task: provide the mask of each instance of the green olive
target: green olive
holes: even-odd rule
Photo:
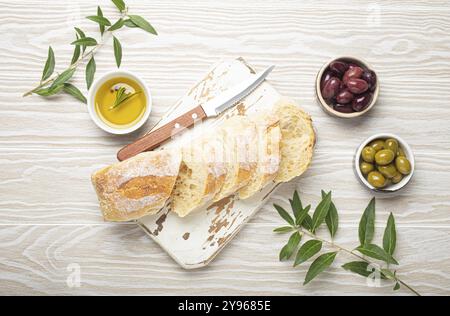
[[[369,146],[373,148],[377,152],[383,149],[384,149],[384,141],[380,139],[376,140],[375,140],[370,143]]]
[[[375,160],[378,165],[386,165],[390,163],[394,160],[395,156],[394,152],[388,149],[383,149],[379,151],[378,151],[375,156]]]
[[[376,188],[380,188],[384,187],[386,183],[386,179],[385,178],[380,172],[376,171],[373,171],[369,173],[367,179],[370,184]]]
[[[403,150],[399,145],[396,153],[397,156],[401,156],[406,157],[406,156]]]
[[[394,175],[395,176],[391,178],[392,183],[394,183],[394,184],[398,183],[402,180],[403,176],[401,173],[397,171],[398,172]]]
[[[365,175],[366,175],[370,172],[374,170],[374,165],[363,161],[362,163],[361,161],[360,168],[361,172]]]
[[[409,161],[406,157],[402,156],[400,156],[396,158],[395,163],[397,169],[401,174],[406,175],[410,173],[411,171],[411,165]]]
[[[398,172],[394,164],[392,163],[389,164],[384,166],[378,166],[377,168],[380,173],[385,177],[389,179],[393,178]]]
[[[370,163],[374,162],[376,151],[371,147],[367,146],[363,148],[361,155],[362,159],[366,162]]]
[[[397,153],[398,148],[399,148],[397,140],[392,138],[390,138],[386,140],[384,145],[385,149],[390,149],[392,152]]]

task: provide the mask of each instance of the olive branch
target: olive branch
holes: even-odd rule
[[[116,31],[120,29],[124,26],[131,28],[139,28],[152,34],[157,35],[156,31],[151,24],[142,17],[138,15],[132,15],[128,13],[128,8],[123,0],[111,0],[120,12],[120,18],[113,24],[104,15],[99,5],[97,8],[97,15],[88,16],[87,19],[98,24],[101,37],[99,43],[95,38],[87,36],[80,28],[74,27],[76,39],[70,44],[74,46],[74,51],[70,65],[62,73],[54,73],[55,65],[55,53],[50,45],[47,58],[40,82],[36,87],[24,93],[24,97],[34,94],[47,97],[63,92],[73,96],[83,103],[87,102],[86,98],[78,88],[69,82],[73,76],[80,64],[88,60],[85,71],[85,75],[87,90],[91,87],[96,71],[96,65],[94,57],[95,53],[100,49],[111,35],[113,36],[113,41],[114,53],[117,67],[120,67],[122,59],[122,47],[120,41],[112,34]]]
[[[358,261],[349,262],[341,266],[346,270],[367,277],[373,277],[374,273],[383,279],[390,280],[394,283],[393,290],[398,290],[402,285],[415,294],[421,295],[397,276],[397,271],[391,268],[390,265],[398,265],[397,261],[393,256],[396,246],[396,231],[394,215],[390,213],[384,233],[382,247],[372,243],[375,230],[375,198],[371,199],[361,218],[358,229],[360,245],[352,250],[343,247],[317,236],[316,230],[325,222],[332,239],[338,230],[339,218],[336,207],[331,198],[331,191],[326,193],[322,190],[322,198],[311,217],[308,213],[312,205],[303,206],[297,191],[295,191],[292,199],[288,199],[292,209],[293,217],[279,205],[273,204],[279,214],[289,225],[273,229],[278,233],[292,233],[287,243],[281,250],[279,256],[280,261],[289,259],[296,253],[293,265],[295,267],[307,261],[320,252],[324,243],[335,249],[335,251],[324,253],[315,258],[308,269],[303,285],[307,284],[332,264],[338,253],[345,253],[358,259]],[[385,268],[366,258],[371,258],[386,263]],[[300,246],[300,242],[304,235],[312,238]]]

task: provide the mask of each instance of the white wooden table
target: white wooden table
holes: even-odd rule
[[[377,203],[377,239],[381,236],[388,213],[392,211],[397,219],[399,274],[424,295],[450,295],[450,18],[450,1],[329,1],[325,2],[307,1],[127,1],[131,12],[145,16],[154,24],[160,35],[155,37],[133,29],[125,29],[118,32],[124,51],[122,67],[140,73],[154,95],[154,109],[147,126],[133,135],[118,137],[105,134],[92,123],[84,105],[67,96],[59,96],[49,100],[35,96],[22,99],[21,93],[35,85],[40,76],[49,44],[55,51],[59,71],[71,59],[74,25],[96,34],[96,26],[83,18],[96,12],[95,2],[85,0],[75,1],[0,0],[0,271],[0,294],[200,294],[293,295],[353,294],[374,295],[391,294],[391,283],[385,283],[379,288],[368,287],[364,278],[350,274],[339,267],[347,258],[341,255],[330,269],[306,287],[301,285],[308,265],[294,269],[287,263],[278,262],[277,255],[286,238],[271,232],[283,222],[270,205],[275,202],[284,203],[296,187],[305,201],[316,206],[321,189],[332,190],[341,218],[341,226],[335,241],[350,247],[357,246],[357,227],[361,213],[372,195],[355,180],[352,169],[352,156],[356,147],[365,137],[378,132],[393,132],[407,140],[415,152],[417,168],[412,183],[396,197],[379,199]],[[258,68],[271,64],[278,66],[269,79],[280,92],[297,100],[312,116],[318,132],[318,143],[312,166],[302,178],[284,185],[208,268],[185,272],[134,224],[103,223],[89,177],[91,172],[114,160],[117,149],[143,133],[218,59],[242,56]],[[313,85],[316,73],[326,59],[347,54],[365,58],[373,65],[382,81],[381,95],[377,105],[364,119],[345,121],[327,116],[315,102]],[[115,68],[111,42],[97,54],[97,75]],[[115,9],[110,1],[100,0],[106,16],[116,15]],[[70,277],[79,267],[81,274],[81,287],[74,287]],[[83,71],[78,71],[74,82],[84,88]],[[395,294],[410,294],[405,289]]]

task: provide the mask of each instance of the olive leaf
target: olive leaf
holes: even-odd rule
[[[294,232],[290,237],[287,244],[281,249],[279,256],[279,260],[281,261],[284,259],[289,259],[299,244],[301,239],[301,236],[299,232]]]
[[[396,245],[396,233],[395,220],[392,213],[390,213],[384,233],[383,238],[383,249],[388,253],[391,255],[394,253]]]
[[[108,109],[111,110],[115,108],[124,103],[133,97],[141,93],[141,91],[139,91],[132,93],[126,93],[126,89],[123,87],[122,87],[116,92],[116,96],[114,104]]]
[[[44,68],[43,73],[41,79],[42,81],[48,79],[53,73],[55,65],[55,58],[53,50],[51,46],[49,46],[47,59]]]
[[[72,59],[71,61],[71,65],[72,65],[79,59],[80,55],[80,50],[81,50],[79,45],[75,45],[75,46]],[[78,33],[77,35],[76,33],[76,38],[79,39]]]
[[[330,206],[331,200],[331,190],[329,193],[325,195],[325,196],[317,206],[312,218],[312,230],[313,232],[322,224],[326,217]]]
[[[354,262],[350,262],[343,265],[342,266],[345,270],[350,271],[359,275],[367,277],[370,276],[373,271],[371,271],[368,269],[369,265],[369,263],[364,261],[352,261]]]
[[[296,219],[297,219],[300,213],[303,209],[303,207],[297,191],[296,189],[294,192],[293,198],[294,199],[290,200],[291,204],[291,207],[293,211],[293,213]]]
[[[279,214],[284,220],[290,224],[290,225],[295,226],[295,223],[293,219],[286,210],[285,210],[280,206],[276,204],[273,205]]]
[[[91,37],[84,37],[72,42],[71,45],[75,45],[90,46],[96,46],[98,44],[96,39],[95,39]]]
[[[98,16],[98,15],[96,16],[87,16],[86,18],[92,21],[97,23],[101,26],[111,26],[111,22],[106,18],[102,16]]]
[[[53,82],[51,87],[55,87],[61,85],[70,79],[71,79],[74,74],[76,70],[75,68],[71,69],[72,68],[69,68],[58,76]]]
[[[396,282],[394,287],[393,290],[396,291],[400,289],[400,284],[397,282]]]
[[[339,220],[338,213],[335,204],[331,201],[329,209],[327,215],[325,219],[326,224],[329,230],[330,234],[332,238],[334,237],[336,233],[338,228]],[[322,189],[321,193],[322,195],[322,200],[326,195],[326,194]]]
[[[58,93],[62,90],[63,86],[61,83],[60,85],[54,86],[53,85],[48,88],[45,88],[34,91],[34,93],[35,93],[41,96],[45,96],[45,97],[54,95]]]
[[[64,83],[63,88],[64,92],[65,92],[74,97],[80,101],[86,104],[87,102],[86,98],[84,96],[78,88],[73,85],[69,83]]]
[[[289,226],[283,226],[281,227],[275,228],[273,231],[277,233],[284,233],[291,232],[293,229],[293,227]]]
[[[359,240],[361,245],[369,244],[372,240],[374,235],[375,223],[375,198],[372,198],[365,210],[360,220],[358,232],[359,234]]]
[[[122,56],[122,47],[118,39],[114,36],[113,37],[114,49],[114,53],[117,66],[119,68],[121,64]]]
[[[303,219],[301,226],[302,224],[302,227],[310,231],[312,230],[312,219],[310,215],[308,214],[306,214],[304,220]]]
[[[308,216],[311,224],[311,218],[308,214],[309,211],[311,207],[311,205],[309,205],[302,209],[302,210],[299,214],[299,215],[296,219],[296,225],[303,225],[303,224]],[[310,226],[311,228],[311,225]]]
[[[331,265],[335,258],[337,254],[337,252],[330,252],[321,255],[315,259],[309,268],[306,275],[303,285],[306,285],[318,275]]]
[[[113,24],[109,29],[108,27],[108,31],[110,32],[120,29],[124,24],[124,20],[121,18]]]
[[[101,9],[99,5],[97,8],[97,15],[100,17],[104,17],[103,14],[102,10]],[[105,25],[101,24],[99,24],[99,28],[101,35],[103,35],[105,30]]]
[[[360,246],[355,249],[356,250],[361,253],[369,257],[376,259],[381,260],[387,263],[390,263],[398,265],[398,262],[388,253],[385,250],[378,246],[374,244],[365,244],[364,246]]]
[[[94,56],[92,56],[86,67],[86,75],[85,73],[86,79],[87,89],[89,90],[92,84],[96,70],[96,64],[94,58]]]
[[[151,24],[142,17],[138,15],[129,15],[129,17],[133,23],[139,27],[140,28],[152,34],[157,35],[157,33],[156,31]]]
[[[296,266],[308,260],[309,259],[321,250],[322,246],[322,242],[318,240],[310,240],[306,242],[300,247],[300,248],[297,254],[294,262],[294,266]]]
[[[84,32],[80,29],[76,27],[74,27],[75,30],[79,36],[80,39],[86,38],[86,36]],[[82,47],[83,54],[84,53],[86,49],[86,45],[81,45]],[[78,38],[77,39],[78,41]]]
[[[112,1],[118,9],[121,12],[125,10],[126,6],[123,0],[112,0]]]
[[[138,27],[135,23],[130,20],[132,19],[127,19],[125,20],[124,21],[124,25],[130,28],[138,28]]]

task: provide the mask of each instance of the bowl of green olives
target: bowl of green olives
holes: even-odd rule
[[[360,182],[368,188],[374,191],[381,192],[394,192],[399,190],[407,185],[411,179],[414,172],[415,163],[413,153],[410,147],[403,139],[396,135],[387,133],[383,133],[374,135],[368,138],[360,145],[356,151],[354,159],[354,167],[355,173]]]

